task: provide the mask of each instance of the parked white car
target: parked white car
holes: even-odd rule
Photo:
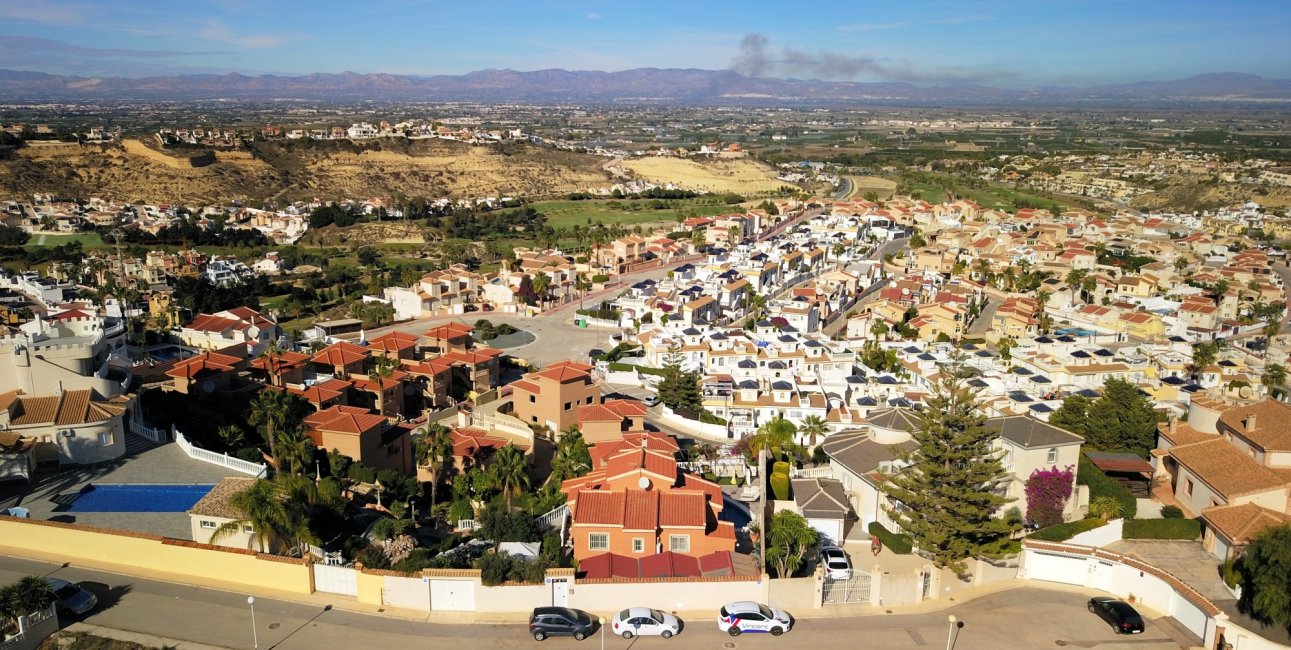
[[[625,639],[630,639],[636,636],[660,636],[666,639],[680,632],[681,624],[678,618],[670,614],[654,609],[643,607],[632,607],[619,612],[613,619],[611,630]]]
[[[826,577],[835,580],[849,580],[852,576],[852,567],[850,559],[845,551],[838,547],[828,546],[822,548],[820,552],[820,561],[825,570]]]
[[[793,619],[786,611],[750,601],[740,601],[725,604],[719,611],[718,625],[720,630],[726,632],[732,636],[738,636],[742,633],[769,633],[777,637],[793,627]]]

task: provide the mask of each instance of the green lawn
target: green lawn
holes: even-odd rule
[[[75,241],[79,241],[85,249],[105,246],[102,238],[96,233],[84,233],[82,234],[52,235],[33,235],[26,245],[27,247],[54,246],[62,245]]]
[[[677,214],[708,216],[740,211],[740,206],[704,204],[693,201],[664,201],[673,207],[652,210],[650,200],[587,200],[582,201],[548,201],[532,203],[532,207],[547,216],[547,224],[553,227],[569,227],[575,225],[587,225],[589,219],[594,223],[633,225],[658,222],[675,223]]]

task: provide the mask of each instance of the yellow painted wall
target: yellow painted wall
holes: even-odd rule
[[[306,595],[312,593],[311,567],[307,561],[296,559],[276,559],[253,552],[207,546],[191,542],[71,524],[0,517],[0,552],[26,557],[44,559],[140,576],[176,580],[191,584],[284,592]]]

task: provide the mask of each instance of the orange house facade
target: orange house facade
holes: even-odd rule
[[[604,459],[599,468],[582,477],[565,481],[561,487],[568,497],[572,521],[570,529],[575,558],[580,560],[607,552],[637,558],[669,551],[686,556],[699,557],[722,551],[732,552],[735,548],[734,524],[719,519],[722,508],[722,492],[716,484],[680,471],[675,462],[675,445],[664,445],[644,435],[638,445],[624,446]]]

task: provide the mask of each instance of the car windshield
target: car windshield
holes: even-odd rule
[[[625,609],[618,613],[617,618],[620,620],[626,620],[630,618],[630,610]]]
[[[655,610],[651,610],[650,615],[653,620],[657,622],[663,622],[664,616],[661,611]]]
[[[769,619],[774,619],[775,616],[771,609],[764,605],[759,605],[759,610],[761,614],[765,617]]]
[[[76,585],[68,584],[55,591],[55,595],[60,599],[65,600],[76,596],[80,590]]]

